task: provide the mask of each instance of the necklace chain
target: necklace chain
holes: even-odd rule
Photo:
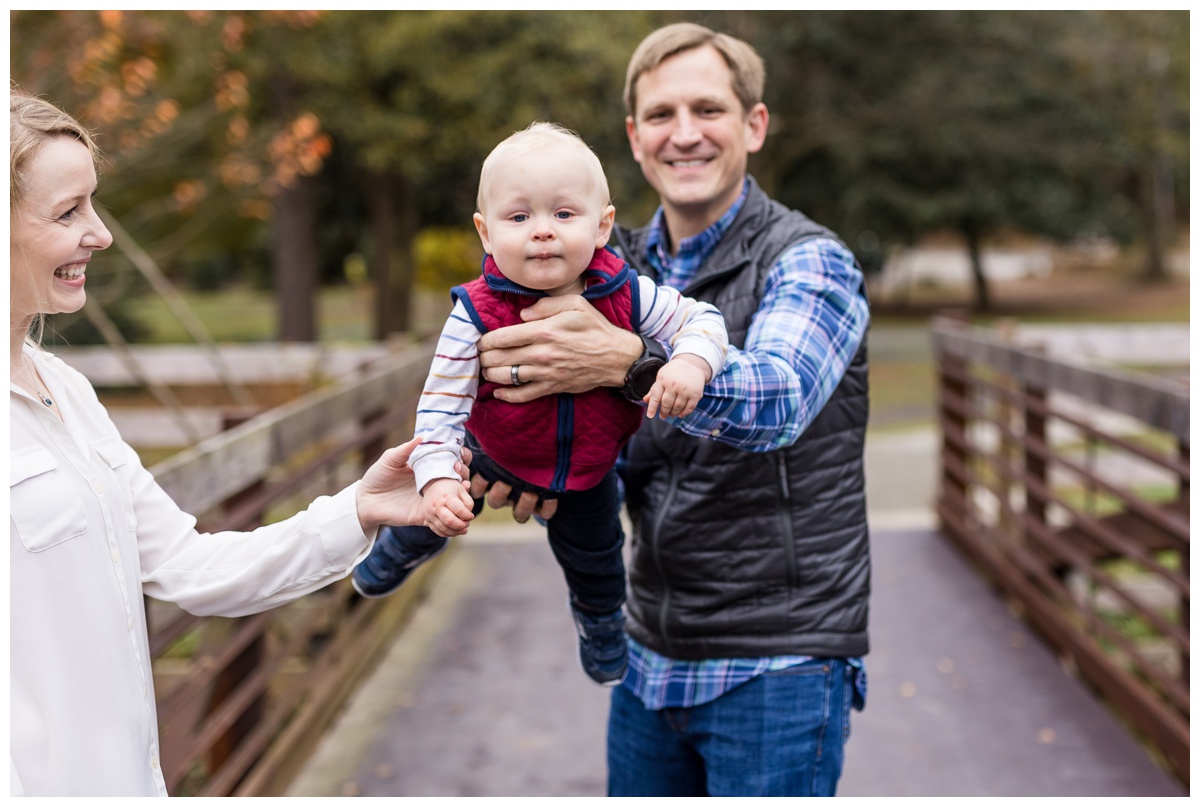
[[[41,384],[40,379],[37,374],[36,368],[32,368],[33,372],[32,378],[24,375],[22,371],[18,369],[18,376],[30,383],[36,396],[46,407],[53,407],[53,400],[49,397],[47,388],[45,396],[42,394],[43,384]],[[27,362],[26,369],[31,368]]]

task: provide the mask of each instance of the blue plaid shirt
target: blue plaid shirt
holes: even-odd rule
[[[864,279],[853,255],[835,240],[816,237],[785,250],[767,276],[764,293],[742,349],[730,346],[726,368],[707,386],[698,407],[685,418],[670,421],[688,434],[713,439],[750,451],[768,451],[792,445],[829,399],[864,337],[869,319]],[[689,707],[709,702],[756,676],[808,661],[810,656],[790,656],[682,661],[667,658],[631,639],[629,671],[624,683],[648,708]],[[747,181],[737,202],[716,222],[697,236],[680,241],[675,255],[670,254],[662,208],[656,213],[648,234],[647,258],[658,275],[658,282],[683,290],[718,244],[744,204],[749,186]]]

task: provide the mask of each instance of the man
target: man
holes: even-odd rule
[[[851,252],[827,229],[769,199],[747,174],[748,155],[762,148],[770,115],[761,100],[764,71],[758,54],[745,42],[687,23],[664,27],[645,39],[632,56],[626,80],[627,132],[634,157],[662,203],[649,225],[637,231],[616,228],[617,247],[636,270],[717,306],[727,321],[731,346],[726,369],[709,384],[696,411],[682,419],[648,421],[628,444],[623,473],[633,533],[628,612],[631,669],[612,697],[608,739],[609,795],[834,795],[840,773],[851,708],[862,708],[866,687],[860,657],[866,653],[869,570],[863,455],[868,412],[866,334],[869,317],[862,274]],[[526,323],[489,333],[479,342],[484,375],[505,384],[517,364],[522,384],[495,393],[510,401],[607,385],[635,398],[661,358],[636,336],[612,329],[579,299],[555,298],[526,309]],[[513,509],[519,521],[528,518],[536,502],[520,501]],[[498,507],[509,492],[501,487],[488,492],[489,503]]]

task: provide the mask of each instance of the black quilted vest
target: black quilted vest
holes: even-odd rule
[[[830,400],[792,447],[763,453],[739,450],[715,441],[691,437],[657,419],[645,423],[627,446],[626,497],[633,523],[627,627],[631,636],[661,654],[683,660],[792,654],[838,657],[860,656],[868,652],[869,547],[864,474],[864,439],[869,415],[866,339]],[[724,316],[732,345],[742,347],[771,266],[787,247],[815,237],[837,238],[832,232],[769,198],[752,179],[748,199],[720,243],[683,293],[716,305]],[[642,274],[653,275],[645,257],[647,228],[634,231],[618,227],[614,236],[622,256]]]

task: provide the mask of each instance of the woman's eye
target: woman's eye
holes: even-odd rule
[[[73,219],[77,211],[77,207],[73,207],[59,217],[59,221],[69,221]]]

